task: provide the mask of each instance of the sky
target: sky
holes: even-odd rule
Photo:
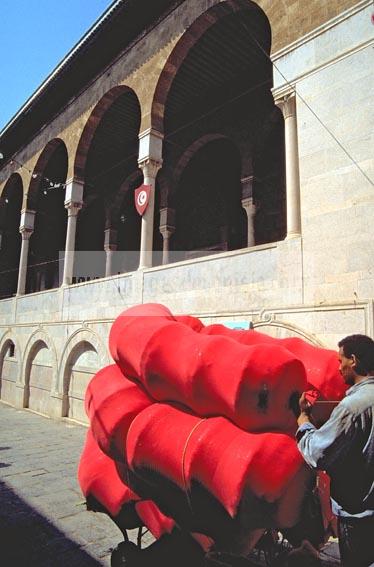
[[[16,113],[72,48],[111,4],[113,0],[0,0],[1,18],[0,49],[0,132]]]

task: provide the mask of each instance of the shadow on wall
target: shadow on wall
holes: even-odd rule
[[[32,508],[4,483],[0,481],[0,498],[1,502],[0,515],[0,538],[1,564],[6,566],[51,567],[69,566],[90,567],[98,567],[102,565],[80,548],[78,544],[69,539],[46,518]]]

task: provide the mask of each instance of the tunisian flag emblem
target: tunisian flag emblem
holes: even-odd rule
[[[149,202],[150,193],[151,189],[151,185],[142,185],[136,189],[135,192],[135,206],[138,213],[142,216],[144,213],[146,209]]]

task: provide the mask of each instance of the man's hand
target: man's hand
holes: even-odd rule
[[[307,396],[307,392],[303,392],[299,400],[299,404],[300,412],[306,414],[306,415],[310,415],[312,410],[312,404],[308,401]]]
[[[305,393],[304,391],[299,400],[300,415],[299,416],[297,420],[298,425],[299,427],[304,423],[310,422],[311,424],[311,417],[310,419],[312,408],[312,404],[307,400],[306,395],[306,391]]]

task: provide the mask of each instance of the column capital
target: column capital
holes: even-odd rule
[[[155,179],[159,170],[162,166],[162,160],[154,160],[150,158],[146,158],[142,161],[138,161],[139,168],[143,170],[143,174],[145,178],[148,177]]]
[[[81,202],[68,201],[66,202],[65,200],[65,208],[67,209],[68,217],[71,216],[77,216],[79,212],[82,207],[83,203]]]
[[[275,105],[279,107],[282,112],[285,120],[286,119],[292,116],[296,116],[296,91],[294,87],[288,85],[277,91],[274,95]]]
[[[104,251],[107,252],[111,251],[113,252],[117,251],[118,247],[116,244],[104,244]]]
[[[169,238],[175,233],[176,227],[171,225],[160,225],[159,230],[163,238]]]
[[[29,240],[32,234],[33,234],[33,230],[31,230],[27,229],[23,227],[19,229],[19,231],[21,234],[22,241],[23,240]]]
[[[254,215],[256,212],[256,206],[253,198],[251,197],[246,197],[248,198],[243,198],[241,201],[242,208],[246,211],[247,215]]]

